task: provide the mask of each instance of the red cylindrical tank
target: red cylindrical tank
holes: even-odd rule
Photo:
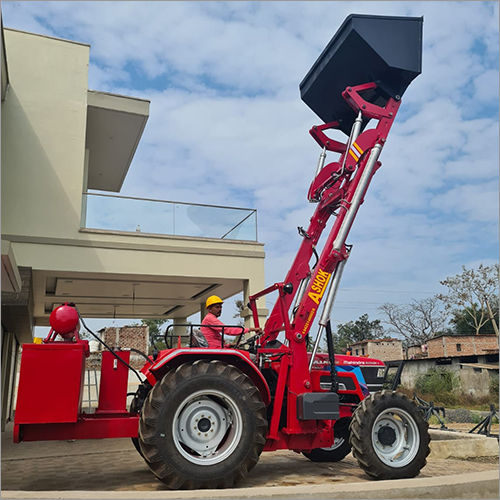
[[[67,339],[71,338],[77,328],[79,321],[78,311],[73,307],[65,303],[52,311],[49,320],[51,326],[53,330],[64,338]]]

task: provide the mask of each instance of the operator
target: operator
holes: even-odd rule
[[[202,322],[201,332],[208,344],[208,348],[221,348],[222,332],[222,326],[226,326],[217,318],[221,315],[223,302],[220,297],[213,295],[206,300],[206,305],[207,313]],[[232,327],[225,327],[223,331],[224,335],[236,336],[240,336],[249,332],[263,333],[261,328],[245,328],[242,332],[242,328]]]

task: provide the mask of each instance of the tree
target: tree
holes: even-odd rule
[[[473,332],[473,326],[471,326],[471,316],[474,314],[479,315],[479,307],[477,304],[475,310],[471,310],[468,308],[458,309],[452,310],[452,317],[450,320],[451,325],[450,332],[454,334],[469,335]],[[492,334],[496,333],[493,326],[492,322],[488,321],[479,329],[479,334]],[[495,303],[492,308],[495,321],[498,322],[498,303]]]
[[[167,347],[164,340],[164,333],[161,328],[164,326],[167,321],[166,319],[141,319],[141,325],[149,326],[149,337],[150,349],[156,346],[159,349],[163,349]]]
[[[391,326],[391,332],[398,334],[405,339],[403,344],[408,345],[423,344],[430,338],[444,331],[446,320],[446,316],[443,311],[439,308],[439,303],[437,297],[432,297],[417,301],[413,300],[409,305],[399,305],[387,303],[378,308],[386,315],[386,319],[385,323]]]
[[[245,305],[243,300],[239,299],[237,299],[234,304],[236,309],[236,311],[232,318],[238,318],[237,324],[241,326],[243,326],[244,322],[241,316],[241,315],[245,310]]]
[[[336,351],[340,352],[352,344],[359,341],[377,338],[384,335],[384,330],[379,319],[370,322],[368,314],[364,314],[357,319],[357,320],[338,325],[337,332],[334,336],[334,345]]]
[[[445,304],[445,308],[450,311],[461,309],[465,312],[468,324],[474,330],[475,334],[479,334],[483,326],[490,322],[497,336],[498,336],[498,326],[494,316],[492,305],[496,303],[498,288],[498,274],[499,268],[498,264],[487,266],[480,264],[477,269],[468,269],[462,265],[462,273],[451,277],[448,277],[440,283],[448,288],[448,293],[438,295],[438,298]]]

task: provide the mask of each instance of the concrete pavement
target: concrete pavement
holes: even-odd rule
[[[361,470],[351,454],[339,463],[313,463],[301,455],[288,451],[263,453],[259,462],[246,479],[233,489],[221,490],[169,491],[153,475],[128,439],[32,442],[12,444],[11,426],[2,435],[2,497],[9,498],[148,498],[180,499],[195,498],[382,498],[498,498],[498,445],[496,439],[487,438],[490,452],[484,452],[484,442],[475,437],[473,442],[482,441],[481,453],[490,453],[489,457],[472,459],[440,458],[439,453],[433,451],[418,478],[398,481],[373,481]],[[459,449],[459,440],[438,438],[430,444],[449,442],[452,449]]]

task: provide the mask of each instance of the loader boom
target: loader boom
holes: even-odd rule
[[[307,230],[299,230],[303,239],[294,261],[285,279],[284,284],[290,284],[279,297],[266,323],[264,342],[276,339],[279,333],[285,329],[287,341],[301,343],[308,333],[322,301],[340,263],[348,258],[350,248],[345,241],[373,176],[381,164],[378,159],[400,105],[401,101],[389,98],[385,107],[376,106],[363,99],[361,92],[377,88],[375,82],[348,88],[343,93],[344,98],[358,114],[361,119],[378,119],[377,128],[366,130],[359,135],[358,121],[354,123],[348,142],[344,144],[336,143],[333,150],[341,155],[338,161],[330,163],[319,170],[312,182],[309,192],[309,199],[318,203]],[[338,122],[332,122],[320,127],[314,127],[309,131],[324,150],[331,148],[331,141],[322,131],[328,128],[333,129],[338,128]],[[318,260],[311,269],[309,263],[328,221],[332,215],[336,217]],[[261,295],[257,294],[250,298],[251,303]],[[290,310],[294,297],[296,305]],[[287,330],[288,317],[292,318]]]

